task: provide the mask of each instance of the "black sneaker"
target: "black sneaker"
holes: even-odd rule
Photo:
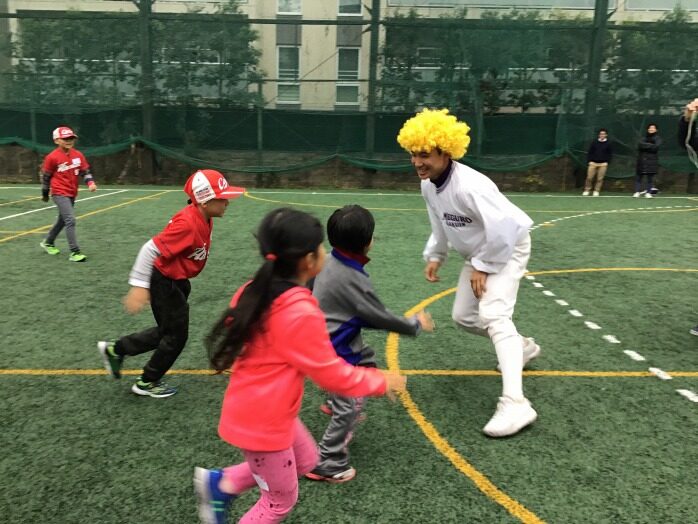
[[[311,480],[324,481],[334,484],[348,482],[355,478],[356,474],[356,470],[352,466],[347,466],[347,468],[337,472],[330,472],[324,471],[320,468],[316,468],[310,472],[306,473],[305,477]]]
[[[155,382],[144,382],[140,379],[132,386],[131,391],[136,394],[143,396],[149,396],[155,398],[165,398],[173,395],[177,393],[177,388],[167,385],[164,381],[160,380]]]

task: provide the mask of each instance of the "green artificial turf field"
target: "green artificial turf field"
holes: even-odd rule
[[[528,277],[521,282],[515,320],[520,333],[534,337],[544,350],[523,379],[526,392],[539,414],[538,422],[517,436],[496,441],[480,432],[492,413],[501,387],[490,342],[456,329],[449,317],[460,261],[455,253],[442,269],[439,283],[424,280],[421,253],[430,228],[416,184],[413,193],[357,191],[254,191],[232,202],[225,217],[216,220],[210,259],[203,273],[192,281],[190,339],[168,380],[180,387],[180,393],[165,400],[136,397],[128,389],[148,356],[127,359],[125,367],[132,373],[115,382],[102,369],[95,343],[152,325],[149,309],[133,317],[124,313],[119,300],[126,293],[128,272],[142,243],[159,231],[187,200],[180,188],[114,186],[83,194],[76,207],[78,240],[89,261],[82,264],[68,262],[65,235],[58,236],[59,255],[51,258],[38,245],[55,218],[55,208],[38,200],[39,187],[0,187],[0,263],[6,276],[1,305],[0,386],[2,400],[0,442],[0,520],[4,523],[195,523],[197,517],[191,481],[193,466],[218,467],[239,461],[240,453],[217,438],[216,427],[226,377],[209,375],[202,340],[236,288],[253,274],[260,261],[252,233],[263,214],[276,207],[290,204],[315,214],[323,223],[334,209],[353,202],[373,210],[377,223],[374,248],[367,269],[381,298],[393,311],[403,313],[426,302],[437,323],[437,332],[413,339],[369,331],[366,338],[377,350],[381,367],[400,368],[408,376],[408,393],[399,402],[373,398],[351,447],[357,478],[343,486],[300,480],[300,500],[287,522],[340,523],[687,523],[696,521],[696,469],[698,462],[698,338],[688,332],[698,321],[698,197],[682,196],[639,199],[610,194],[594,198],[563,194],[508,194],[536,223]],[[309,383],[301,417],[318,439],[328,419],[317,408],[323,396]],[[235,501],[230,522],[240,517],[258,497],[251,491]]]

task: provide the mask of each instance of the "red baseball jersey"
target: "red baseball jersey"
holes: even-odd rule
[[[50,188],[52,194],[76,198],[78,192],[79,180],[79,173],[88,169],[89,165],[83,154],[73,148],[66,153],[61,148],[57,148],[45,157],[42,170],[51,175]]]
[[[188,279],[197,276],[203,269],[207,261],[210,249],[213,221],[205,219],[195,204],[191,204],[174,215],[163,231],[153,238],[154,242],[161,254],[155,261],[154,265],[163,275],[174,280]]]

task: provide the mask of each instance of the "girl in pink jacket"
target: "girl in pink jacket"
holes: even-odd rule
[[[406,377],[374,369],[350,366],[335,354],[326,329],[325,320],[316,300],[304,285],[321,271],[325,255],[323,227],[316,218],[296,210],[281,208],[271,212],[261,221],[257,237],[264,262],[251,280],[236,292],[227,311],[213,329],[207,340],[211,364],[219,372],[232,368],[231,378],[224,397],[219,427],[220,438],[242,451],[245,462],[222,469],[195,468],[194,482],[199,502],[199,517],[204,524],[225,524],[228,506],[241,493],[258,485],[261,497],[239,522],[274,523],[282,521],[293,509],[298,497],[298,479],[315,467],[318,460],[317,444],[298,416],[302,401],[305,376],[309,377],[323,389],[347,396],[377,396],[404,389]]]

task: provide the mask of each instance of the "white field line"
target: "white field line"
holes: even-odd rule
[[[698,403],[698,394],[697,394],[691,390],[681,389],[677,389],[676,391],[690,401],[696,403]]]
[[[649,367],[649,371],[662,380],[671,380],[673,377],[664,371],[659,368],[653,367]]]
[[[623,352],[633,360],[636,361],[644,361],[646,360],[643,356],[636,352],[631,350],[624,350]]]
[[[152,189],[144,188],[128,187],[122,189],[124,190],[136,192],[158,192],[169,191],[167,192],[184,191],[181,189]],[[0,186],[0,190],[20,189],[37,191],[40,190],[40,185],[37,184],[36,186]],[[100,192],[105,191],[115,191],[119,188],[107,187],[102,187],[104,188],[99,190]]]
[[[6,220],[33,213],[45,210],[52,209],[56,209],[55,205],[50,205],[52,206],[43,207],[20,213],[3,217],[0,217],[0,221]],[[124,190],[119,190],[108,193],[105,193],[90,197],[84,198],[79,199],[78,202],[82,202],[93,199],[109,196],[129,191],[128,189],[122,189]]]
[[[249,194],[272,195],[280,195],[284,194],[291,195],[306,195],[311,194],[316,195],[339,196],[343,195],[356,196],[404,196],[417,197],[421,198],[420,191],[380,193],[343,192],[297,191],[259,191],[251,189]],[[588,199],[583,197],[574,195],[540,194],[530,194],[504,193],[510,197],[523,198],[559,198]],[[158,192],[161,191],[181,191],[181,189],[158,189],[129,188],[128,191]],[[19,189],[25,189],[36,190],[38,186],[0,186],[0,190]],[[663,196],[657,198],[666,199],[691,199],[691,196]],[[628,196],[620,195],[602,195],[596,198],[615,198],[628,199]]]

